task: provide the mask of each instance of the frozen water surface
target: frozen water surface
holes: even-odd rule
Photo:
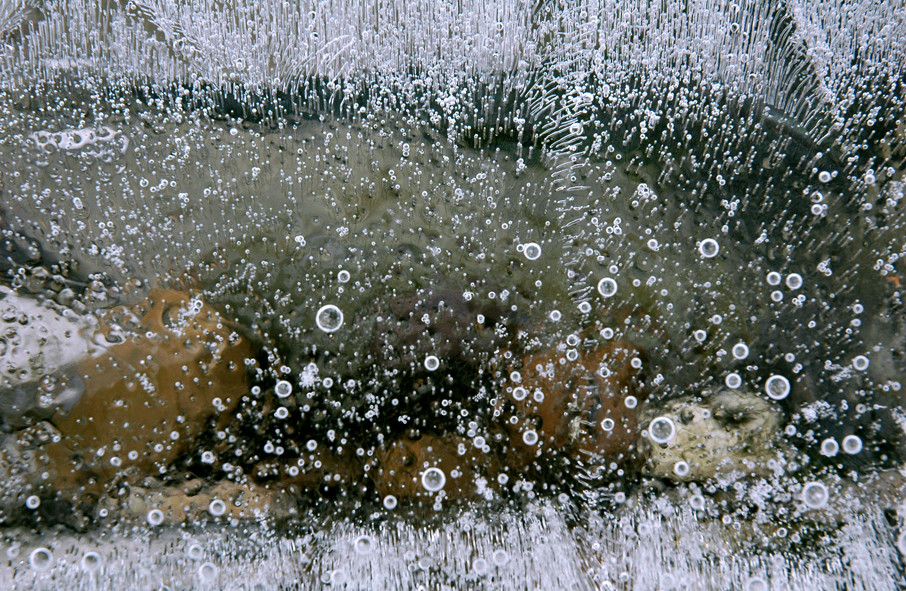
[[[906,360],[905,7],[902,2],[835,1],[325,2],[0,1],[0,583],[12,589],[747,589],[899,589],[906,550]]]

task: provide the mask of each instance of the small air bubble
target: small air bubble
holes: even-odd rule
[[[734,358],[738,360],[742,360],[747,358],[749,354],[749,347],[744,343],[740,342],[732,347],[732,354]]]
[[[537,260],[541,255],[541,247],[536,243],[532,242],[530,243],[526,243],[523,250],[523,253],[526,258],[531,261]]]
[[[771,375],[765,383],[765,393],[771,398],[775,400],[781,400],[786,398],[790,392],[790,384],[786,377],[778,375]]]
[[[354,540],[353,545],[355,552],[360,555],[367,555],[371,553],[374,547],[374,541],[369,535],[361,535]]]
[[[279,380],[275,387],[275,393],[278,398],[285,398],[291,395],[293,389],[292,385],[289,381],[283,380]]]
[[[151,509],[147,514],[146,518],[149,525],[154,526],[158,526],[162,524],[164,520],[164,516],[163,512],[157,509]]]
[[[856,435],[852,434],[845,437],[842,441],[842,448],[844,452],[850,455],[858,454],[862,450],[863,446],[861,438]]]
[[[605,297],[610,297],[614,296],[617,292],[618,286],[616,281],[613,278],[607,277],[600,280],[597,285],[597,289],[600,294]]]
[[[29,565],[33,570],[41,572],[48,570],[52,565],[54,560],[52,552],[48,548],[40,547],[32,551],[29,556]]]
[[[430,355],[425,358],[424,363],[424,367],[429,371],[434,371],[438,369],[440,364],[439,358],[433,355]]]
[[[84,572],[93,573],[98,571],[101,565],[101,557],[97,552],[89,551],[83,557],[81,561],[81,567]]]
[[[669,417],[661,416],[652,420],[648,428],[649,437],[656,443],[661,444],[667,444],[673,439],[676,433],[676,428],[674,423]]]
[[[782,280],[782,276],[777,272],[772,271],[767,274],[766,280],[769,286],[779,286]]]
[[[524,432],[522,437],[523,441],[526,445],[533,446],[538,442],[538,435],[536,431],[533,430],[529,430]]]
[[[211,515],[217,517],[224,515],[226,511],[226,505],[224,501],[217,499],[210,501],[209,505],[208,510]]]
[[[868,358],[862,355],[854,357],[852,363],[854,368],[859,371],[864,371],[868,368],[870,363]]]
[[[422,486],[427,490],[431,492],[436,492],[440,490],[444,487],[446,481],[446,477],[443,471],[435,467],[427,469],[422,475],[421,480]]]
[[[319,329],[326,333],[332,333],[336,331],[342,326],[344,318],[342,311],[336,305],[328,304],[320,308],[316,314],[316,323]]]
[[[798,290],[803,285],[803,281],[802,276],[796,273],[792,273],[786,277],[786,285],[789,289],[794,290]]]
[[[811,509],[819,509],[825,507],[829,499],[829,493],[827,488],[823,483],[817,482],[811,482],[804,485],[802,492],[802,498],[807,507]]]
[[[823,440],[821,444],[820,451],[821,455],[828,457],[832,457],[836,456],[839,451],[839,445],[835,439],[831,438],[826,438],[828,439]]]
[[[742,379],[740,375],[736,373],[731,373],[726,376],[725,381],[726,386],[731,389],[738,389],[742,384]]]
[[[719,245],[716,240],[709,238],[701,241],[699,245],[699,252],[703,258],[712,258],[716,256],[719,252]]]

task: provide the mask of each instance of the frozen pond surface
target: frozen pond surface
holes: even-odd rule
[[[56,2],[0,1],[0,583],[7,588],[426,589],[898,589],[904,584],[906,501],[906,319],[903,301],[906,277],[906,87],[906,8],[901,2],[429,2]]]

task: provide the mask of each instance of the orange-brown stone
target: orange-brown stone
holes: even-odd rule
[[[37,455],[40,470],[45,469],[51,472],[55,488],[99,493],[116,475],[133,474],[138,477],[160,474],[179,456],[188,452],[212,418],[216,424],[227,422],[240,397],[249,392],[244,360],[251,353],[248,343],[224,324],[219,314],[210,307],[186,293],[167,290],[153,290],[150,296],[150,307],[141,319],[140,333],[123,343],[110,346],[104,355],[83,361],[77,369],[86,389],[79,401],[67,412],[60,411],[51,419],[61,435],[60,441],[43,446]]]
[[[575,361],[569,361],[560,352],[550,351],[525,357],[517,369],[519,376],[516,380],[510,379],[504,389],[504,395],[497,409],[511,437],[518,463],[525,463],[548,451],[562,452],[582,460],[599,459],[621,463],[631,458],[638,435],[636,410],[627,405],[626,399],[631,396],[639,400],[638,376],[641,370],[631,367],[631,359],[643,357],[641,351],[629,342],[620,341],[610,343],[579,355]],[[526,444],[522,438],[527,429],[536,431],[540,439],[533,445]]]
[[[426,490],[421,481],[422,476],[428,468],[439,468],[447,478],[443,489],[445,497],[451,499],[462,499],[477,496],[480,491],[479,479],[494,473],[495,460],[474,448],[470,440],[456,436],[423,435],[417,440],[402,439],[392,442],[380,457],[377,468],[371,473],[377,491],[382,496],[393,495],[400,499],[432,498],[439,493]]]

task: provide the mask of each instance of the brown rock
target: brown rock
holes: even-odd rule
[[[523,463],[550,450],[562,452],[585,461],[593,459],[622,463],[631,458],[638,435],[637,412],[625,402],[632,395],[639,401],[640,393],[636,379],[641,370],[631,367],[631,359],[643,357],[638,348],[626,341],[609,343],[579,356],[575,361],[568,361],[560,352],[551,351],[525,357],[517,370],[518,379],[511,379],[504,389],[504,402],[498,405],[498,410],[513,441],[513,446],[520,457],[516,462]],[[526,444],[523,437],[527,430],[534,430],[540,437],[535,445]]]
[[[244,360],[251,352],[248,343],[226,326],[215,310],[186,293],[155,289],[150,296],[151,306],[144,315],[137,335],[122,343],[111,346],[103,356],[83,361],[78,367],[78,376],[86,386],[83,395],[68,412],[59,411],[51,419],[61,436],[58,441],[42,446],[36,455],[39,471],[48,470],[55,487],[62,491],[99,493],[117,475],[137,478],[162,473],[176,458],[189,451],[211,418],[217,423],[228,421],[232,410],[248,389]],[[219,409],[215,407],[215,399],[219,399]]]
[[[476,449],[470,440],[456,436],[423,435],[417,440],[399,440],[392,443],[379,458],[379,465],[372,475],[377,492],[382,496],[392,495],[400,499],[431,499],[440,493],[430,491],[423,486],[422,477],[429,468],[438,468],[444,473],[445,483],[442,489],[447,499],[462,499],[480,495],[481,480],[497,472],[494,459]]]

